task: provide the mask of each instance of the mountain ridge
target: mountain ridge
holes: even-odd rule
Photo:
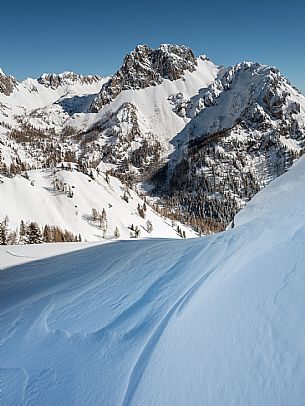
[[[26,170],[59,165],[68,159],[85,173],[98,168],[118,178],[131,188],[140,189],[143,182],[148,187],[147,198],[161,207],[165,216],[191,225],[199,232],[223,229],[231,222],[236,212],[248,202],[256,192],[287,170],[295,160],[303,154],[305,135],[305,98],[276,68],[254,62],[243,62],[231,67],[217,66],[204,55],[196,58],[189,47],[165,44],[154,50],[145,45],[138,46],[126,56],[120,69],[112,77],[84,76],[68,72],[57,75],[46,74],[39,79],[18,82],[9,95],[0,94],[0,134],[1,170],[4,175],[13,164],[13,174],[22,172],[21,167]]]

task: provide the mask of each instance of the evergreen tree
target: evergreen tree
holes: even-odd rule
[[[134,232],[134,237],[137,238],[139,237],[141,232],[139,227],[137,226],[136,225]]]
[[[8,226],[9,220],[7,215],[4,220],[0,224],[0,244],[3,245],[7,245],[8,243]]]
[[[141,204],[138,204],[137,208],[139,215],[143,218],[145,218],[145,213],[144,208],[139,205]]]
[[[8,236],[7,241],[8,244],[13,245],[17,244],[17,230],[16,230],[9,232]]]
[[[26,242],[26,227],[23,220],[21,220],[19,228],[19,244],[25,244]]]
[[[40,229],[37,223],[36,222],[32,222],[27,226],[26,233],[26,240],[28,244],[37,244],[42,242],[42,237]]]
[[[93,221],[96,221],[98,217],[98,213],[96,209],[94,208],[92,208],[92,216],[91,216]]]
[[[43,229],[43,241],[47,243],[52,242],[52,235],[50,226],[46,225],[45,225]]]
[[[151,221],[149,220],[147,220],[146,225],[148,234],[149,232],[150,234],[153,230],[153,226]]]
[[[116,227],[114,231],[114,238],[117,239],[121,236],[120,235],[118,227]]]
[[[99,225],[103,233],[103,238],[105,238],[107,229],[107,217],[105,209],[103,208],[102,212],[99,216]]]

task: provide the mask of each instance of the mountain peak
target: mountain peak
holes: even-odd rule
[[[138,46],[125,57],[121,68],[103,86],[100,93],[91,106],[92,111],[98,111],[103,105],[107,104],[117,96],[122,90],[143,89],[151,86],[155,86],[162,83],[164,79],[175,80],[179,79],[183,76],[185,71],[194,71],[197,67],[197,61],[191,49],[185,46],[181,45],[161,44],[158,48],[153,49],[144,44]]]
[[[38,78],[38,82],[46,87],[49,87],[55,90],[60,86],[65,85],[71,85],[76,83],[85,84],[91,84],[100,81],[102,77],[98,75],[88,75],[84,76],[80,74],[77,74],[71,71],[65,71],[59,74],[53,73],[44,73]]]

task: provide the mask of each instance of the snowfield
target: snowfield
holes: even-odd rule
[[[144,202],[133,190],[127,188],[115,177],[106,177],[104,173],[96,174],[94,179],[76,170],[48,169],[46,170],[33,170],[28,172],[29,180],[19,174],[12,178],[0,177],[0,222],[7,215],[9,219],[9,227],[13,230],[19,226],[21,220],[28,222],[35,220],[41,227],[47,224],[53,226],[59,225],[63,228],[77,235],[80,234],[83,241],[98,241],[103,240],[103,231],[91,219],[93,208],[100,212],[105,208],[107,219],[107,229],[105,235],[106,239],[113,239],[116,226],[121,238],[129,238],[132,224],[139,227],[141,237],[166,238],[181,238],[173,227],[171,221],[160,217],[148,204],[144,219],[140,216],[137,209],[138,205],[143,206]],[[188,227],[176,222],[186,233],[186,237],[194,237],[198,234]],[[64,186],[64,191],[54,189],[54,181]],[[147,230],[147,220],[151,221],[153,228],[151,234]],[[124,192],[128,198],[128,202],[123,199]],[[69,198],[69,189],[74,194]]]
[[[0,353],[2,390],[1,399],[3,405],[105,405],[109,406],[144,405],[235,405],[304,405],[305,393],[304,377],[305,373],[305,257],[304,253],[305,233],[305,156],[286,173],[255,196],[245,209],[236,216],[234,228],[214,236],[184,240],[149,239],[82,246],[82,250],[75,251],[77,244],[55,245],[49,253],[50,245],[15,247],[1,247],[0,254],[2,271],[0,275],[1,341]],[[20,264],[11,260],[12,255],[32,257],[34,261]]]

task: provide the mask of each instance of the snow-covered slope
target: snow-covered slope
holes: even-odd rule
[[[40,115],[45,114],[46,122],[43,126],[52,126],[52,120],[43,109],[47,107],[47,111],[53,105],[55,110],[60,100],[73,98],[77,106],[79,99],[91,94],[90,103],[95,94],[98,93],[102,85],[109,78],[104,78],[97,76],[84,76],[75,74],[71,72],[65,72],[61,74],[43,74],[40,78],[36,79],[29,78],[21,82],[17,82],[13,77],[0,73],[0,121],[5,124],[15,127],[20,123],[20,118],[29,118],[31,112],[34,116],[31,123],[38,126],[43,124],[37,120],[34,120],[35,115],[34,112],[40,111]],[[69,110],[67,113],[63,107],[60,112],[62,119],[61,126],[69,116]],[[10,81],[10,91],[8,91],[8,81]],[[88,107],[85,105],[84,110]]]
[[[121,67],[112,77],[83,76],[68,72],[60,74],[44,74],[38,80],[30,79],[18,84],[13,78],[0,73],[0,173],[14,175],[29,169],[51,168],[65,161],[73,162],[85,173],[99,166],[130,186],[145,182],[150,184],[150,193],[158,197],[166,215],[190,225],[200,232],[206,233],[225,229],[239,210],[260,190],[277,177],[284,173],[305,150],[305,98],[276,68],[253,62],[242,62],[233,67],[217,66],[204,55],[196,58],[191,49],[185,46],[163,44],[154,50],[145,45],[138,46],[126,56]]]
[[[305,279],[305,222],[305,160],[303,156],[291,169],[260,192],[236,218],[234,228],[219,234],[194,240],[148,240],[119,242],[95,246],[49,258],[7,268],[5,248],[1,248],[2,265],[5,269],[0,273],[1,333],[1,395],[6,405],[168,405],[172,406],[199,405],[303,405],[305,394],[304,380],[305,368],[304,338],[305,334],[305,308],[304,301]],[[35,256],[35,249],[28,247],[10,247],[10,255]]]
[[[41,228],[45,225],[58,226],[71,232],[76,235],[81,235],[82,240],[98,241],[103,238],[110,239],[114,238],[116,226],[121,238],[129,238],[131,231],[130,226],[139,227],[141,237],[163,237],[180,238],[176,231],[178,223],[173,224],[155,213],[149,205],[146,206],[145,218],[141,217],[138,210],[138,205],[143,206],[144,202],[136,193],[125,186],[116,178],[99,174],[95,171],[94,179],[75,170],[57,170],[34,170],[28,172],[28,178],[18,175],[13,178],[0,178],[0,222],[7,216],[9,220],[9,228],[13,230],[18,228],[21,220],[25,222],[36,221]],[[92,219],[92,212],[93,208],[101,213],[104,208],[106,215],[106,225],[107,229],[105,234],[97,219]],[[187,227],[182,227],[188,237],[193,237],[197,234]],[[152,223],[152,231],[148,232],[147,221]]]

